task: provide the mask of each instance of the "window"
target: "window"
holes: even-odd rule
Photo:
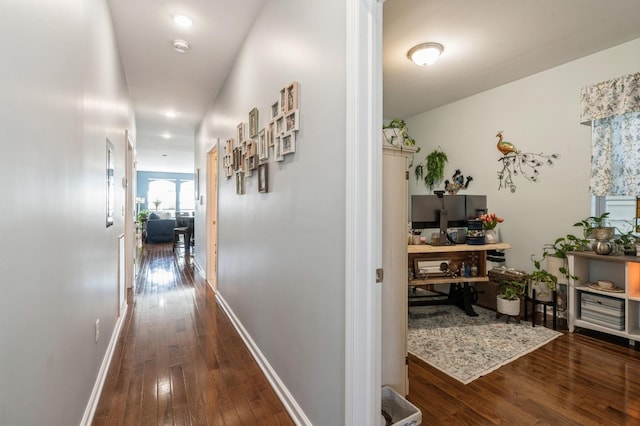
[[[617,233],[624,233],[630,230],[635,224],[635,220],[637,213],[636,197],[630,196],[599,196],[593,197],[594,215],[598,216],[605,212],[609,212],[609,219],[610,225],[617,228]]]
[[[190,211],[195,211],[195,200],[194,202],[195,193],[194,180],[181,180],[180,183],[179,204],[181,212]]]
[[[148,194],[148,202],[151,210],[166,211],[171,211],[175,212],[176,208],[176,186],[175,181],[167,180],[150,180]],[[159,202],[157,209],[155,204],[158,200]]]

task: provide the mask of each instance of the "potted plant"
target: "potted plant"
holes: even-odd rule
[[[542,269],[540,260],[535,259],[533,254],[531,258],[534,265],[534,271],[528,275],[529,285],[529,298],[534,298],[533,293],[535,289],[535,299],[539,301],[549,302],[553,300],[553,291],[557,289],[558,280],[557,276],[544,269]]]
[[[387,124],[383,126],[383,137],[386,142],[392,145],[397,146],[415,146],[415,140],[409,136],[407,126],[404,120],[398,119],[397,118],[392,120]]]
[[[519,316],[520,312],[520,299],[524,296],[526,288],[526,283],[522,281],[510,280],[505,280],[500,283],[498,287],[499,291],[496,304],[498,312],[510,316]]]
[[[159,205],[160,205],[162,201],[158,199],[156,199],[153,203],[155,206],[156,213],[158,211]]]
[[[149,210],[145,209],[144,209],[140,211],[137,216],[137,222],[140,224],[144,223],[147,220],[150,213]]]
[[[582,239],[568,233],[566,236],[557,238],[553,243],[544,244],[542,257],[546,262],[546,267],[548,272],[556,276],[557,283],[568,284],[570,278],[577,279],[577,277],[569,273],[567,262],[567,253],[573,251],[584,251],[589,249],[589,240]],[[535,259],[534,264],[535,267]]]
[[[614,240],[617,246],[619,251],[623,252],[627,256],[637,256],[636,244],[639,238],[633,233],[633,228],[625,233],[620,234],[619,237]]]
[[[609,241],[613,239],[616,227],[608,226],[608,219],[609,213],[605,212],[599,216],[591,216],[581,221],[574,224],[574,226],[583,226],[584,239],[593,238],[597,241]]]

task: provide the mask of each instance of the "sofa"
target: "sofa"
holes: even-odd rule
[[[146,225],[146,237],[145,241],[148,243],[156,243],[173,242],[174,230],[176,226],[176,220],[173,218],[164,218],[155,213],[151,213],[148,218]]]

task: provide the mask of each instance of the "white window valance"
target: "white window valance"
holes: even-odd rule
[[[640,72],[584,87],[581,91],[580,100],[581,113],[580,120],[582,124],[590,124],[594,120],[602,119],[616,116],[620,116],[630,112],[636,112],[640,111]]]

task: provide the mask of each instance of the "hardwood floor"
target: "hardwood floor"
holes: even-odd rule
[[[585,335],[567,333],[543,347],[499,369],[468,384],[464,385],[414,357],[409,358],[410,401],[421,409],[423,424],[429,425],[640,425],[640,352],[632,347],[627,346],[627,340],[620,340],[616,343],[606,342],[603,336],[596,338]]]
[[[129,311],[117,345],[92,425],[293,425],[290,417],[221,308],[217,306],[213,292],[199,274],[194,272],[192,260],[181,248],[174,253],[170,244],[146,244],[143,254],[136,294],[130,296]]]

